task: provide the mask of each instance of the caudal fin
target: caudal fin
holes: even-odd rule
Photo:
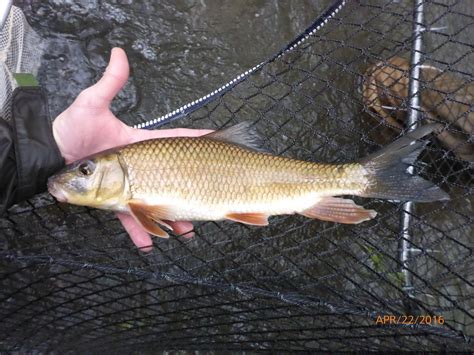
[[[418,128],[402,137],[380,150],[359,161],[367,170],[369,174],[369,185],[362,196],[367,197],[405,201],[426,202],[441,200],[449,200],[449,195],[437,186],[419,176],[408,173],[407,168],[412,165],[420,153],[425,147],[428,142],[418,140],[441,127],[437,124],[430,124]]]

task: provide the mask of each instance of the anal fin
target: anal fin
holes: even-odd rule
[[[354,203],[354,200],[334,197],[324,197],[312,207],[300,213],[306,217],[347,224],[357,224],[371,219],[375,217],[377,213],[373,210],[368,210]]]
[[[158,206],[148,205],[141,201],[137,201],[131,200],[128,204],[131,214],[140,225],[149,233],[156,236],[164,238],[169,238],[169,234],[157,225],[159,224],[171,230],[173,228],[163,220],[173,221],[174,219],[168,208],[165,206]]]
[[[238,222],[251,225],[266,226],[268,225],[268,215],[261,213],[230,213],[225,216],[226,220],[227,219]]]

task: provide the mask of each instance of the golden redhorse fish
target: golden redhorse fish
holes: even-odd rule
[[[449,199],[448,195],[436,186],[420,177],[407,173],[407,167],[412,164],[426,143],[418,140],[438,128],[435,124],[424,126],[404,136],[376,153],[352,163],[344,164],[322,164],[291,159],[260,151],[256,142],[258,138],[246,122],[200,137],[182,137],[154,139],[140,142],[99,153],[71,164],[48,180],[49,190],[59,201],[98,208],[129,213],[151,234],[162,237],[169,236],[160,226],[168,227],[167,221],[191,220],[230,220],[253,225],[268,225],[268,216],[298,213],[310,218],[342,223],[355,224],[374,218],[377,213],[355,204],[351,199],[334,196],[349,195],[396,200],[424,202]]]

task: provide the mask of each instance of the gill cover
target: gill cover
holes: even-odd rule
[[[117,153],[110,153],[80,160],[70,165],[49,179],[48,184],[49,192],[59,200],[73,204],[108,209],[120,210],[124,198],[128,198],[128,185],[127,176],[120,163]]]

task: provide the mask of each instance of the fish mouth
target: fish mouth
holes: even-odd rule
[[[65,194],[62,190],[63,189],[58,188],[54,181],[51,179],[49,179],[47,185],[49,193],[55,197],[59,202],[67,202],[67,198]]]

